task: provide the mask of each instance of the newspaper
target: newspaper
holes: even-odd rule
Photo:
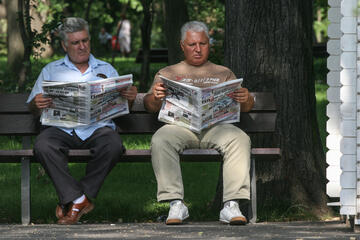
[[[238,103],[228,96],[231,93],[236,89],[241,88],[242,79],[238,79],[224,82],[214,86],[202,88],[189,85],[168,79],[160,75],[167,89],[167,95],[163,102],[158,118],[161,121],[185,127],[199,134],[204,129],[209,127],[219,122],[231,123],[240,121],[240,104]]]
[[[43,125],[63,127],[71,128],[91,124],[100,121],[106,120],[129,113],[128,100],[120,96],[119,91],[122,89],[128,88],[133,84],[132,74],[122,76],[109,78],[86,82],[65,82],[44,81],[43,83],[44,97],[52,98],[53,103],[52,106],[43,110],[40,120]]]

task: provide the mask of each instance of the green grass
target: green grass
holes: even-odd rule
[[[168,204],[161,203],[157,203],[156,198],[156,182],[150,161],[149,163],[126,163],[118,164],[107,177],[103,186],[95,202],[96,207],[93,211],[82,219],[91,223],[98,222],[116,222],[120,219],[124,222],[155,222],[159,216],[166,215],[168,210]],[[219,172],[219,163],[182,163],[185,193],[185,199],[191,212],[191,220],[216,220],[218,216],[218,212],[209,211],[208,206],[214,196]],[[48,176],[42,172],[39,164],[32,164],[31,169],[31,200],[32,222],[37,223],[54,223],[56,220],[54,215],[54,211],[57,201],[57,195]],[[0,200],[0,223],[19,223],[21,218],[20,215],[20,164],[2,164],[0,170],[0,191],[3,197]],[[123,136],[125,146],[129,149],[141,149],[149,147],[151,136],[128,136]],[[1,149],[19,149],[21,146],[17,138],[8,139],[3,136],[0,140]],[[78,179],[84,174],[85,168],[85,164],[77,164],[71,163],[70,169],[73,176]]]

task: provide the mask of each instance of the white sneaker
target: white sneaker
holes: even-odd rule
[[[175,200],[170,202],[170,208],[168,216],[166,220],[166,224],[169,225],[181,224],[183,220],[189,217],[188,209],[181,200]]]
[[[235,201],[229,201],[224,204],[224,208],[220,211],[220,219],[218,219],[222,222],[229,223],[232,225],[245,225],[247,222],[246,218],[244,217],[239,208],[239,206],[237,202]]]

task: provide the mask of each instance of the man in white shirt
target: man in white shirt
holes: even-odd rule
[[[78,222],[82,215],[91,211],[95,205],[89,200],[96,197],[104,180],[125,150],[120,137],[115,131],[114,121],[108,120],[75,128],[49,127],[43,130],[36,139],[34,146],[34,155],[44,168],[51,179],[53,183],[59,198],[59,204],[56,208],[56,215],[58,219],[58,224],[74,224]],[[59,36],[61,40],[61,44],[66,53],[64,58],[50,63],[43,68],[37,80],[27,101],[30,109],[35,115],[40,115],[42,110],[52,105],[52,99],[43,97],[42,81],[93,81],[103,77],[113,77],[118,76],[117,72],[110,64],[96,59],[90,52],[90,37],[87,22],[80,18],[66,18],[59,28]],[[78,181],[69,173],[67,153],[70,149],[90,149],[91,157],[87,165],[85,176]],[[128,99],[130,106],[135,99],[137,94],[136,87],[132,85],[131,89],[118,93]]]

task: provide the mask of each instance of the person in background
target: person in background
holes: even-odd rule
[[[108,52],[110,50],[112,35],[108,33],[104,27],[102,27],[100,31],[98,36],[99,42],[103,51]]]
[[[131,24],[129,20],[127,19],[125,14],[122,15],[122,19],[123,20],[119,21],[117,29],[119,46],[120,47],[120,51],[122,55],[123,56],[128,57],[131,51]]]
[[[78,222],[82,215],[86,214],[93,210],[94,206],[91,200],[96,197],[106,177],[125,150],[120,137],[115,130],[115,123],[111,120],[106,120],[83,126],[73,128],[55,127],[46,127],[37,137],[34,144],[34,156],[44,168],[54,184],[59,200],[54,213],[58,219],[57,224],[74,224]],[[42,110],[52,105],[52,99],[43,97],[42,81],[93,81],[105,77],[115,77],[119,75],[111,65],[95,58],[90,52],[90,39],[88,22],[80,18],[69,17],[64,20],[58,31],[62,47],[66,53],[64,58],[50,63],[43,68],[37,80],[27,101],[30,110],[37,116],[41,114]],[[68,166],[68,155],[69,149],[90,149],[91,156],[87,164],[85,175],[79,180],[75,179],[70,173]],[[119,93],[128,100],[130,106],[135,99],[137,94],[136,86],[132,87]]]
[[[201,148],[206,149],[210,148],[218,150],[223,157],[223,198],[224,206],[220,213],[220,221],[236,225],[246,224],[247,220],[240,211],[239,204],[243,203],[250,199],[250,152],[251,142],[247,134],[237,127],[231,124],[219,123],[203,130],[199,135],[184,127],[170,124],[163,125],[153,136],[151,142],[151,152],[152,164],[157,181],[157,201],[170,201],[170,209],[165,224],[180,224],[189,216],[188,209],[184,203],[184,191],[180,164],[179,153],[188,148]],[[163,76],[170,79],[198,87],[207,87],[219,84],[225,81],[236,79],[234,73],[226,67],[211,63],[208,59],[210,46],[208,28],[203,22],[192,21],[183,25],[181,29],[181,38],[180,45],[185,57],[184,61],[161,69],[155,76],[152,86],[144,99],[144,105],[148,112],[159,112],[166,94],[166,89],[159,76]],[[254,103],[254,98],[246,88],[235,89],[231,97],[241,105],[241,111],[250,111]]]

